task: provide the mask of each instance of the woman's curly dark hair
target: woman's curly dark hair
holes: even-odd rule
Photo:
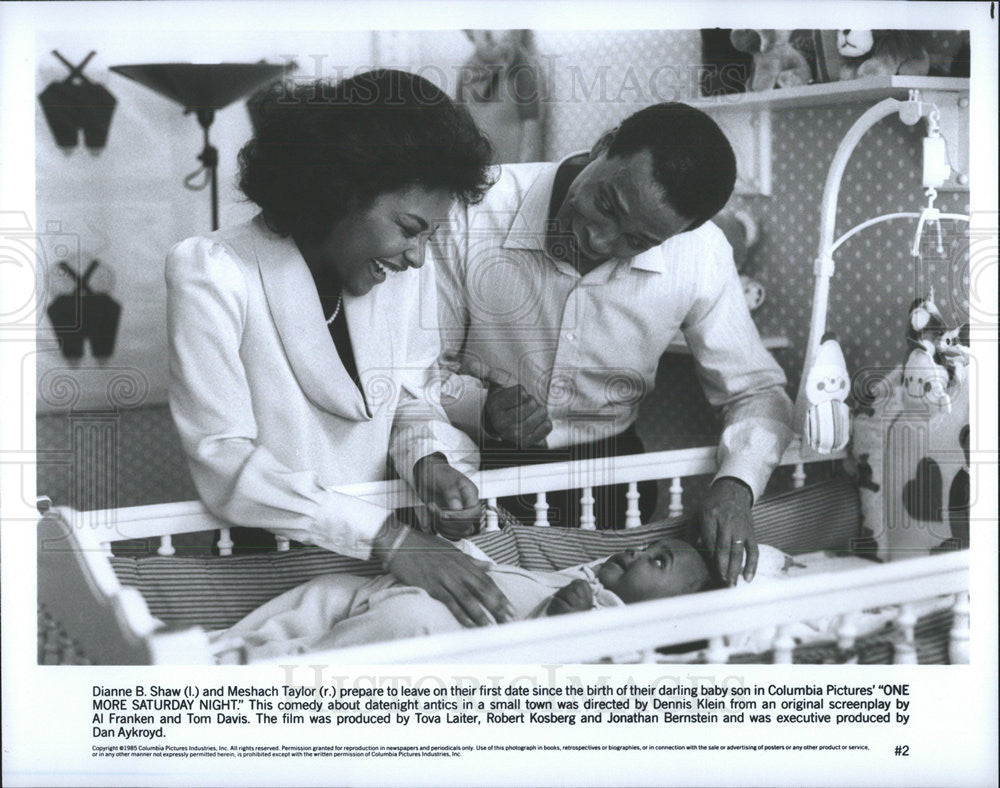
[[[305,240],[322,240],[336,222],[354,210],[365,208],[383,194],[415,186],[446,191],[466,205],[480,201],[490,185],[491,145],[464,108],[456,106],[444,92],[422,77],[398,70],[375,70],[333,83],[322,80],[294,86],[276,85],[254,99],[255,136],[239,151],[240,187],[244,194],[261,208],[265,222],[276,233]]]

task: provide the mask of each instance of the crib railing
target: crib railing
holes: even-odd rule
[[[472,477],[487,505],[485,530],[497,530],[499,526],[496,505],[499,498],[514,495],[535,495],[535,526],[548,526],[546,493],[559,490],[579,490],[581,498],[581,529],[595,529],[598,525],[594,511],[594,488],[610,484],[628,484],[628,506],[623,525],[627,528],[640,526],[638,481],[670,479],[668,516],[683,514],[683,478],[714,473],[717,468],[715,447],[701,447],[603,459],[553,463],[481,471]],[[159,537],[158,555],[168,556],[176,553],[171,537],[180,532],[219,531],[217,546],[220,555],[231,555],[233,543],[228,525],[209,513],[199,501],[71,513],[75,524],[109,555],[113,541]],[[415,506],[420,502],[414,491],[402,480],[339,485],[337,491],[393,509]],[[802,487],[806,479],[805,465],[796,440],[787,448],[780,466],[793,466],[793,487]],[[288,550],[288,540],[276,536],[276,550]],[[841,459],[844,453],[829,455],[828,460]]]
[[[896,623],[901,636],[893,651],[895,662],[916,662],[914,627],[923,599],[953,606],[949,654],[953,664],[969,661],[968,552],[959,552],[857,569],[652,602],[577,616],[566,616],[410,640],[404,650],[392,645],[373,645],[310,656],[341,663],[438,662],[581,662],[615,658],[621,661],[671,661],[658,648],[700,640],[708,643],[699,658],[712,663],[725,662],[733,651],[725,636],[749,628],[775,627],[771,646],[773,662],[791,662],[794,645],[789,627],[795,622],[821,617],[841,616],[833,632],[840,648],[850,649],[858,632],[854,626],[856,612],[881,605],[899,605]],[[173,554],[170,536],[179,533],[223,528],[223,543],[229,538],[223,524],[196,501],[91,512],[60,511],[40,532],[40,540],[61,541],[63,549],[48,553],[64,562],[48,575],[66,579],[78,573],[85,580],[57,596],[93,597],[91,621],[103,610],[113,617],[125,638],[151,660],[177,664],[211,661],[206,638],[196,630],[159,633],[138,593],[120,586],[106,558],[112,541],[140,538],[160,538],[160,555]],[[669,478],[671,494],[683,495],[682,478],[715,471],[715,449],[693,449],[616,458],[608,467],[590,462],[564,463],[487,471],[474,479],[488,502],[505,495],[539,493],[539,518],[544,525],[544,492],[556,489],[580,489],[585,503],[597,485]],[[418,503],[412,492],[398,481],[341,487],[341,491],[392,507]],[[785,455],[781,464],[793,466],[796,487],[805,481],[805,469],[795,445]]]

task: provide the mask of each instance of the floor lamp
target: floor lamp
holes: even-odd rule
[[[210,184],[211,192],[212,230],[218,229],[218,191],[217,180],[218,150],[209,143],[209,129],[213,122],[215,112],[260,87],[275,80],[285,72],[287,66],[263,63],[246,64],[238,63],[203,64],[176,63],[111,66],[111,70],[133,80],[182,105],[185,113],[194,112],[203,131],[204,148],[197,158],[203,165],[201,169],[185,178],[187,188],[199,190]],[[208,177],[200,184],[194,184],[194,179],[204,171],[208,171]]]

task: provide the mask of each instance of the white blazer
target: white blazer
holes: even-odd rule
[[[411,482],[414,462],[430,453],[442,452],[453,466],[467,473],[479,466],[475,444],[448,423],[439,405],[437,302],[432,267],[395,274],[361,298],[345,295],[343,303],[364,397],[345,370],[329,334],[312,276],[293,240],[270,233],[259,216],[246,224],[180,242],[169,253],[166,264],[171,409],[202,500],[213,513],[234,524],[268,528],[276,534],[360,558],[369,557],[372,541],[389,513],[384,508],[328,490],[333,485],[386,479],[389,457],[400,476]]]

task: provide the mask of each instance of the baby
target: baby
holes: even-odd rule
[[[615,595],[625,604],[663,598],[706,590],[716,585],[702,553],[680,539],[664,538],[640,550],[632,549],[614,554],[599,564],[596,575],[601,587]],[[576,578],[555,592],[545,609],[545,615],[554,615],[589,609],[594,606],[593,586],[584,578]],[[593,563],[580,568],[565,570],[557,574],[586,570]]]
[[[368,578],[347,574],[330,574],[317,577],[271,600],[226,631],[213,636],[219,661],[229,661],[241,652],[250,660],[389,640],[463,629],[445,605],[418,588],[404,585],[390,575]],[[495,563],[471,542],[459,541],[457,547],[485,564],[489,574],[509,600],[518,620],[646,601],[705,590],[716,585],[701,552],[682,540],[666,537],[642,549],[630,549],[601,560],[559,571],[533,571],[510,565]]]

